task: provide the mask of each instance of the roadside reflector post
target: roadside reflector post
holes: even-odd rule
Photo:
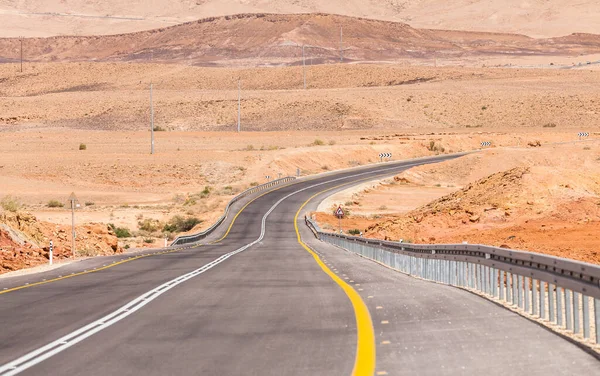
[[[52,239],[49,243],[49,265],[52,265],[53,263],[53,243]]]

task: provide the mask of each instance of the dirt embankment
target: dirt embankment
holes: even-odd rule
[[[49,256],[49,243],[51,239],[54,245],[53,252],[53,258],[57,261],[74,257],[71,246],[71,230],[70,226],[38,221],[35,216],[25,212],[18,212],[14,213],[6,211],[0,213],[0,274],[7,272],[47,263]],[[122,248],[118,245],[117,237],[106,225],[90,223],[76,227],[77,240],[76,247],[78,257],[105,255],[110,255],[123,252]]]
[[[343,55],[346,61],[372,61],[393,60],[401,58],[431,59],[436,56],[453,57],[492,55],[568,55],[573,56],[600,53],[600,35],[586,34],[573,34],[566,37],[535,39],[523,35],[424,29],[417,29],[403,23],[356,18],[327,14],[282,15],[278,14],[241,14],[230,16],[210,18],[174,26],[128,34],[101,36],[84,36],[40,38],[30,38],[25,41],[27,61],[129,61],[183,62],[203,65],[230,64],[236,60],[244,60],[251,64],[258,64],[282,62],[289,63],[297,62],[302,56],[302,45],[309,45],[309,55],[321,62],[340,61],[340,25],[344,30]],[[14,39],[0,39],[0,51],[5,51],[2,58],[7,61],[17,61],[20,56],[20,40]]]
[[[455,192],[448,194],[401,214],[374,210],[368,216],[362,215],[349,219],[347,230],[353,226],[361,230],[367,237],[410,241],[418,243],[459,243],[463,241],[545,253],[600,264],[600,157],[597,144],[587,146],[580,144],[550,147],[525,154],[517,150],[495,151],[487,154],[473,155],[437,165],[417,167],[397,176],[394,183],[381,186],[372,194],[362,194],[356,204],[360,205],[382,197],[377,191],[393,192],[412,188],[415,192],[427,187],[454,187]],[[317,217],[327,228],[337,228],[336,220],[328,213],[318,213]]]

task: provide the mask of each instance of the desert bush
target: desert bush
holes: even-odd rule
[[[387,206],[383,205],[382,205],[377,209],[382,210],[387,210],[388,208]]]
[[[352,229],[348,231],[349,234],[354,235],[360,235],[361,231],[358,229]]]
[[[257,182],[251,182],[250,185],[252,187],[258,186],[260,184]]]
[[[445,148],[441,145],[437,144],[435,141],[431,140],[428,147],[428,150],[434,152],[444,152],[445,150]]]
[[[130,246],[131,245],[127,244],[122,248],[127,249],[131,248],[130,247]]]
[[[253,151],[255,149],[253,145],[247,145],[245,149],[247,151]]]
[[[21,206],[21,205],[17,198],[9,195],[8,195],[4,197],[0,203],[0,204],[4,210],[12,212],[17,212]]]
[[[87,148],[86,144],[81,143],[79,146],[79,150],[87,150]]]
[[[325,165],[321,166],[321,169],[325,171],[327,171],[331,168],[328,167],[330,166]]]
[[[315,139],[313,143],[313,145],[317,146],[321,146],[325,144],[323,140],[319,139]]]
[[[202,220],[195,217],[190,216],[186,218],[179,215],[175,215],[164,225],[163,230],[165,232],[171,233],[186,232],[192,229],[198,224],[202,223]]]
[[[143,231],[148,231],[146,232],[152,233],[158,231],[161,227],[161,225],[159,221],[155,219],[149,218],[147,218],[140,221],[138,221],[138,228]]]
[[[582,149],[584,150],[591,150],[591,147],[587,146]]]
[[[183,204],[183,206],[191,206],[196,205],[197,202],[196,201],[193,197],[188,197]]]
[[[150,238],[145,238],[143,241],[145,242],[143,243],[150,244],[154,243],[154,239]]]
[[[483,110],[487,110],[488,107],[486,105],[482,106],[481,110],[482,109]]]
[[[545,128],[555,128],[557,125],[554,123],[547,123],[542,126]]]
[[[158,125],[155,125],[153,129],[156,132],[162,132],[166,131],[166,129]]]
[[[48,207],[51,208],[57,208],[64,207],[64,204],[61,202],[57,200],[50,200],[47,204]]]
[[[201,190],[200,196],[201,198],[205,198],[209,196],[212,190],[213,189],[209,186],[205,186],[204,190],[202,192]]]
[[[132,236],[132,235],[129,229],[125,227],[114,227],[114,225],[113,224],[114,230],[113,230],[118,239],[119,238],[128,238]]]
[[[95,203],[90,201],[86,201],[88,202],[85,202],[85,206],[91,206],[95,205]]]

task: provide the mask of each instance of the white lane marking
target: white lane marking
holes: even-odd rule
[[[263,240],[266,230],[266,219],[281,202],[294,195],[321,185],[365,175],[414,166],[421,164],[417,163],[389,168],[376,171],[371,171],[335,179],[315,184],[295,191],[277,201],[262,218],[261,225],[261,233],[258,239],[236,250],[226,254],[199,268],[163,284],[131,301],[119,309],[83,327],[25,355],[0,367],[0,376],[10,376],[18,374],[31,367],[59,353],[132,314],[170,289],[210,269],[236,254],[244,251]]]

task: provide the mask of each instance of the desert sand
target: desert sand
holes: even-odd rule
[[[349,209],[351,214],[343,225],[346,231],[356,228],[363,232],[366,237],[381,238],[419,243],[460,243],[464,241],[516,249],[522,249],[600,264],[600,163],[600,143],[596,141],[544,145],[538,148],[501,148],[489,150],[440,164],[413,168],[391,179],[339,193],[322,203],[316,216],[326,229],[337,229],[337,221],[332,214],[332,208],[340,204]]]
[[[531,36],[489,32],[508,30],[468,28],[452,31],[444,30],[442,19],[438,25],[393,22],[326,15],[241,15],[201,20],[157,30],[147,30],[159,16],[170,25],[181,22],[182,8],[205,11],[212,3],[172,5],[168,12],[156,13],[162,2],[147,8],[142,20],[122,19],[122,9],[111,3],[1,3],[0,18],[11,15],[6,30],[19,23],[23,35],[59,35],[58,30],[93,30],[97,34],[145,30],[137,33],[108,36],[36,38],[23,40],[25,56],[22,73],[18,60],[20,40],[0,38],[0,222],[1,272],[46,263],[48,241],[55,238],[59,260],[71,257],[67,197],[74,191],[82,206],[75,211],[80,255],[122,253],[127,247],[159,247],[185,229],[167,230],[176,218],[191,220],[191,232],[207,227],[220,215],[228,200],[243,189],[285,175],[306,175],[378,162],[378,153],[391,151],[394,160],[480,149],[483,141],[491,142],[490,150],[453,162],[413,169],[383,184],[375,183],[330,198],[316,215],[326,227],[331,220],[329,207],[341,203],[352,208],[346,228],[361,228],[367,236],[396,239],[401,237],[418,242],[450,242],[463,240],[550,253],[597,263],[599,123],[600,39],[587,19],[595,14],[592,2],[570,7],[568,12],[556,14],[557,2],[550,1],[522,13],[495,13],[500,24],[513,15]],[[390,4],[373,2],[373,7],[347,5],[349,13],[368,9],[371,17],[389,20],[417,6],[447,10],[449,26],[453,16],[471,22],[486,16],[481,1],[452,11],[439,3],[413,1],[398,5],[396,16],[387,11],[376,17],[377,6],[388,9]],[[561,23],[560,18],[582,14],[577,30],[547,29]],[[152,83],[156,153],[150,156],[150,87]],[[49,25],[42,34],[28,34],[32,29],[25,21],[42,17]],[[338,24],[345,25],[344,63],[339,63]],[[10,7],[38,13],[63,12],[63,5],[71,15],[10,14]],[[237,132],[238,79],[241,85],[241,133]],[[283,1],[278,11],[301,12],[312,3],[296,4],[292,11]],[[75,16],[78,12],[109,15],[114,18],[85,18]],[[321,48],[308,47],[303,66],[300,44],[318,44]],[[247,3],[243,11],[254,12],[261,3]],[[129,11],[142,10],[141,3],[132,3]],[[590,136],[580,143],[578,132],[588,132]],[[528,11],[536,16],[521,23]]]

